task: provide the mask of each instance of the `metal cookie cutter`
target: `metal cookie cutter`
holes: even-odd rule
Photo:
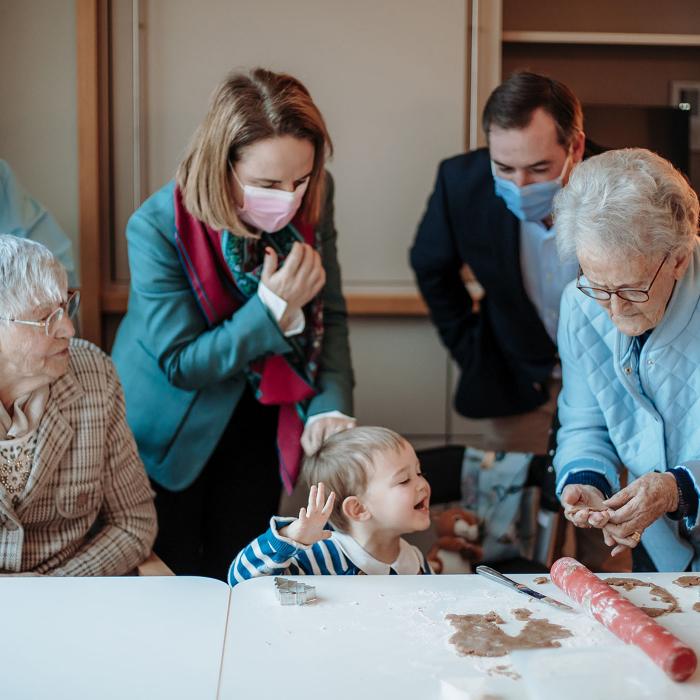
[[[308,603],[316,598],[316,591],[315,587],[307,584],[278,577],[274,578],[277,599],[283,605],[303,605]]]

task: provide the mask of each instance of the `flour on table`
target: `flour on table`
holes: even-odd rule
[[[497,665],[493,666],[486,671],[489,676],[504,676],[513,680],[518,680],[522,677],[512,668],[514,667],[507,665]]]

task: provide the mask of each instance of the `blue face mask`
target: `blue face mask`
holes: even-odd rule
[[[490,165],[495,184],[495,193],[504,200],[508,209],[521,221],[541,221],[551,214],[553,205],[553,200],[558,191],[562,188],[563,179],[570,157],[568,155],[559,177],[555,179],[542,182],[532,183],[519,188],[514,182],[496,175],[493,160]]]

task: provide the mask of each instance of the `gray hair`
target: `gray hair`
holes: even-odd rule
[[[670,254],[691,251],[694,247],[698,231],[698,197],[682,174],[668,161],[647,149],[631,148],[609,151],[585,160],[574,169],[567,185],[556,196],[554,206],[557,246],[562,260],[572,259],[583,250],[614,256],[634,254]]]
[[[20,318],[36,307],[61,303],[67,287],[67,274],[64,267],[45,246],[37,242],[14,236],[0,234],[0,318]]]
[[[303,468],[303,474],[309,486],[321,482],[336,495],[334,506],[330,521],[338,530],[347,531],[349,524],[342,510],[343,501],[350,496],[360,496],[366,491],[368,473],[372,466],[377,454],[400,450],[409,442],[397,433],[387,428],[368,426],[364,426],[341,431],[327,438],[315,454],[305,457]]]

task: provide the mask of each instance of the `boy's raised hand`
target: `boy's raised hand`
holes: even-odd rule
[[[280,530],[280,535],[305,545],[309,546],[323,539],[328,539],[332,533],[324,528],[332,512],[335,496],[332,491],[326,500],[325,495],[325,487],[322,482],[317,485],[313,485],[310,490],[307,508],[301,508],[298,519]]]

